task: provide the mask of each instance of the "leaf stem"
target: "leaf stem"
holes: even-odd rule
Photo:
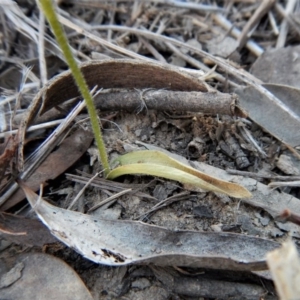
[[[110,169],[107,154],[100,127],[94,103],[87,84],[80,69],[77,64],[67,40],[67,38],[59,21],[53,5],[52,0],[39,0],[39,4],[49,23],[51,27],[57,41],[71,71],[75,81],[85,101],[88,111],[94,135],[100,154],[101,161],[104,169],[105,176],[109,173]]]

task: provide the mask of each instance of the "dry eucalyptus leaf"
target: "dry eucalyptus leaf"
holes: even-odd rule
[[[0,219],[0,236],[7,240],[17,244],[32,246],[42,247],[46,244],[54,243],[58,241],[52,236],[47,228],[38,220],[30,219],[19,216],[6,213],[2,212]]]
[[[241,106],[249,112],[251,118],[269,132],[279,139],[292,146],[296,146],[300,145],[300,135],[298,130],[300,122],[300,107],[299,103],[300,95],[300,46],[268,50],[263,53],[252,66],[251,73],[264,82],[269,83],[262,85],[277,97],[283,104],[279,105],[270,100],[270,98],[256,91],[252,88],[248,88],[237,91],[240,96]]]
[[[266,84],[263,84],[264,87],[282,101],[284,105],[286,105],[294,114],[300,118],[300,89],[295,87],[281,84],[275,84],[270,83]]]
[[[265,51],[256,61],[253,65],[251,69],[251,73],[263,81],[270,83],[287,85],[295,87],[300,89],[300,46],[296,46],[294,47],[290,47],[275,49],[270,49]]]
[[[91,300],[93,299],[90,293],[80,278],[71,267],[61,260],[52,256],[42,253],[26,253],[16,257],[16,266],[21,264],[22,268],[22,275],[14,282],[8,286],[0,289],[1,299],[28,300],[34,300],[45,299],[54,300],[58,299],[71,300]]]
[[[249,117],[271,134],[281,141],[294,147],[300,145],[300,132],[298,129],[300,126],[300,115],[297,114],[300,110],[299,102],[300,90],[287,86],[280,86],[267,84],[269,85],[262,85],[266,88],[278,98],[282,101],[282,104],[272,101],[268,94],[263,94],[253,87],[238,88],[234,91],[239,95],[239,100],[243,108],[249,113]]]
[[[249,236],[230,233],[219,233],[184,231],[173,231],[160,227],[132,221],[122,221],[98,219],[92,216],[59,208],[49,204],[22,183],[20,183],[31,205],[43,222],[57,238],[87,258],[97,263],[113,266],[120,266],[135,263],[150,263],[158,265],[171,265],[234,270],[266,270],[265,254],[278,247],[278,243],[264,239]]]
[[[237,184],[224,181],[212,176],[207,173],[200,172],[186,165],[179,162],[162,152],[153,150],[145,150],[143,151],[137,151],[126,154],[119,157],[117,159],[122,166],[115,168],[108,174],[108,178],[113,179],[122,175],[129,174],[144,174],[162,177],[188,184],[208,190],[223,193],[236,198],[244,198],[251,197],[251,193],[241,186]]]
[[[283,243],[282,247],[271,252],[267,254],[267,260],[268,266],[271,272],[273,279],[275,283],[276,289],[279,295],[280,299],[284,299],[288,300],[299,299],[300,291],[300,261],[298,252],[295,245],[292,240],[288,240],[287,242]]]

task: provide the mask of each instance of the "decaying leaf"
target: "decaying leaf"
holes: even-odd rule
[[[14,243],[23,245],[32,246],[42,247],[46,244],[54,243],[58,241],[50,234],[48,229],[38,220],[34,220],[6,213],[1,213],[0,218],[0,237],[1,237]]]
[[[18,263],[8,272],[2,276],[1,275],[0,282],[0,290],[3,288],[5,288],[11,285],[15,282],[19,280],[22,276],[22,271],[24,267],[24,264],[22,263]]]
[[[300,115],[296,115],[299,110],[299,96],[294,98],[295,95],[300,95],[300,91],[294,88],[287,86],[278,86],[267,84],[269,85],[262,85],[271,92],[275,96],[282,101],[281,103],[275,102],[268,93],[263,94],[254,87],[247,87],[236,89],[235,91],[239,96],[239,100],[243,108],[249,113],[249,117],[271,134],[285,143],[294,147],[300,145],[300,134],[298,129],[300,125]],[[290,96],[288,95],[294,95],[289,101],[283,101]],[[298,106],[296,110],[292,107]],[[294,101],[294,105],[290,104]],[[284,93],[286,96],[282,97]]]
[[[173,231],[160,227],[132,221],[122,221],[98,219],[92,216],[59,208],[49,204],[22,183],[20,183],[29,202],[43,222],[57,238],[87,258],[97,263],[114,266],[118,266],[135,263],[151,263],[159,265],[170,265],[199,267],[217,269],[240,270],[261,270],[266,269],[265,257],[266,253],[278,247],[278,243],[264,239],[231,233],[219,233],[184,231]]]
[[[90,131],[86,131],[82,129],[79,129],[64,140],[59,147],[48,156],[26,182],[26,184],[32,188],[36,192],[39,188],[41,183],[47,185],[47,180],[54,179],[61,174],[71,166],[80,158],[90,145],[93,139],[93,135]],[[25,198],[24,192],[20,188],[10,197],[9,201],[5,202],[1,207],[1,209],[6,210],[12,207],[17,204]]]
[[[41,299],[53,299],[76,300],[80,300],[84,299],[88,300],[92,300],[93,298],[87,288],[78,275],[73,269],[62,260],[52,256],[42,253],[25,253],[14,257],[15,261],[15,266],[6,274],[14,272],[16,280],[5,286],[0,286],[0,291],[1,299],[14,299],[18,300]],[[19,273],[21,275],[17,277]]]
[[[144,174],[162,177],[178,181],[186,184],[190,184],[207,190],[223,193],[236,198],[244,198],[251,197],[251,193],[246,189],[239,185],[234,183],[227,182],[199,171],[181,163],[170,157],[162,152],[158,151],[144,150],[146,151],[138,151],[129,153],[119,157],[117,160],[122,166],[115,168],[109,173],[108,178],[113,179],[125,174]]]
[[[8,166],[11,162],[14,157],[18,146],[18,142],[16,141],[16,137],[9,137],[7,140],[7,142],[3,151],[0,156],[0,184],[5,174],[5,172]]]
[[[266,94],[261,93],[253,87],[241,88],[236,91],[239,96],[241,105],[249,114],[250,118],[280,140],[294,147],[300,145],[300,137],[298,129],[300,124],[300,119],[299,98],[300,92],[299,87],[299,61],[298,57],[300,52],[300,46],[266,50],[257,60],[253,65],[250,72],[266,83],[261,85],[265,88],[279,99],[281,103],[274,102],[273,99]]]
[[[292,86],[300,89],[300,75],[299,71],[300,67],[300,60],[298,59],[300,54],[300,45],[292,47],[272,48],[268,49],[259,57],[257,59],[251,68],[251,73],[263,81],[267,83],[279,84]]]
[[[267,254],[267,262],[272,275],[273,279],[275,283],[276,289],[279,295],[280,299],[287,300],[299,299],[300,291],[300,261],[298,252],[295,245],[292,240],[288,240],[283,244],[281,248],[275,250]]]

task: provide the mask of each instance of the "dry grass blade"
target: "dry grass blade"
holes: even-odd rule
[[[274,4],[275,2],[275,0],[270,0],[266,1],[262,1],[260,5],[252,16],[248,22],[244,27],[242,32],[238,39],[239,47],[240,50],[244,45],[246,42],[248,38],[248,36],[247,36],[249,32],[260,20],[269,10]]]
[[[231,35],[238,39],[241,35],[241,31],[234,26],[231,22],[226,19],[223,15],[219,14],[214,14],[213,17],[214,20],[221,26],[227,30],[230,30]],[[248,40],[246,43],[246,47],[254,54],[257,56],[260,56],[264,51],[259,45],[252,40]]]
[[[19,178],[24,180],[29,177],[32,173],[62,139],[66,128],[68,128],[75,118],[79,113],[85,106],[84,102],[80,102],[71,112],[57,128],[53,132],[43,144],[34,152],[29,156],[25,162],[25,171],[20,174]],[[11,185],[0,198],[0,206],[4,204],[18,188],[18,186],[16,183],[12,183]],[[16,137],[20,140],[19,145],[19,152],[23,154],[22,150],[25,137],[21,134],[25,134],[25,132],[19,132]],[[20,156],[23,157],[23,155]]]
[[[280,30],[276,45],[276,48],[280,48],[285,46],[283,45],[285,45],[288,32],[288,25],[289,27],[288,20],[284,18],[281,24]],[[298,1],[296,0],[288,0],[287,3],[285,11],[282,10],[280,5],[276,5],[278,11],[280,12],[289,18],[289,14],[292,13]]]
[[[226,12],[226,9],[224,9],[220,7],[212,5],[202,4],[194,3],[190,2],[186,2],[173,0],[155,0],[150,2],[165,4],[165,5],[174,7],[188,9],[201,11],[206,12]],[[143,1],[147,2],[145,0]]]

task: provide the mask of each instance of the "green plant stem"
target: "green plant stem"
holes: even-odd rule
[[[91,122],[92,127],[94,135],[100,154],[101,161],[104,169],[105,176],[109,173],[110,169],[106,150],[98,120],[98,118],[92,97],[89,91],[88,86],[84,78],[82,73],[75,60],[65,34],[61,25],[58,19],[53,5],[52,0],[39,0],[40,6],[48,21],[51,27],[57,41],[63,53],[77,85],[86,103]]]

